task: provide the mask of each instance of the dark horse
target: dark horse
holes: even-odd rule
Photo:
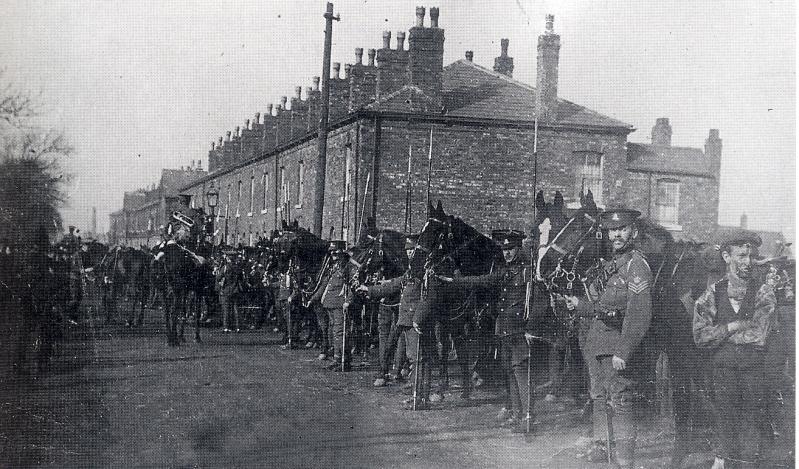
[[[485,313],[488,300],[487,293],[479,289],[465,292],[439,280],[436,276],[427,274],[433,271],[438,275],[451,276],[457,271],[462,275],[473,276],[489,273],[492,265],[501,255],[499,248],[493,241],[457,217],[445,213],[439,200],[437,207],[428,206],[428,219],[419,236],[418,247],[426,254],[424,265],[427,290],[426,297],[435,322],[441,347],[439,357],[441,367],[440,376],[442,392],[448,387],[448,374],[447,359],[451,348],[455,350],[462,379],[462,396],[468,397],[472,385],[470,367],[473,358],[470,343],[479,337],[486,322]],[[421,324],[422,329],[432,330],[433,324]]]
[[[195,322],[195,342],[201,343],[199,299],[207,298],[213,288],[213,278],[209,255],[210,247],[203,240],[201,221],[202,213],[195,211],[189,226],[175,218],[171,223],[176,226],[176,239],[164,243],[154,258],[150,269],[153,287],[160,289],[165,302],[165,325],[168,346],[179,345],[182,340],[186,320],[188,316],[187,305],[192,298],[197,306],[194,310]],[[181,213],[183,219],[188,216]]]
[[[281,275],[280,289],[285,298],[289,299],[285,306],[287,310],[284,314],[286,321],[287,340],[292,340],[301,330],[303,320],[307,318],[311,323],[312,332],[316,332],[315,322],[311,318],[312,314],[304,306],[319,281],[327,254],[328,243],[305,229],[300,227],[296,221],[290,224],[283,221],[281,230],[273,234],[274,254],[274,260]]]

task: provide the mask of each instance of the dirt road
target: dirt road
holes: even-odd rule
[[[479,391],[467,402],[452,393],[434,410],[414,412],[401,408],[402,395],[396,387],[372,388],[374,372],[367,366],[346,374],[325,371],[312,350],[281,351],[275,334],[252,331],[232,335],[203,329],[204,343],[171,348],[154,325],[142,329],[98,328],[66,344],[48,373],[0,383],[4,398],[0,410],[3,462],[12,468],[33,465],[56,467],[351,467],[523,467],[582,468],[603,467],[582,462],[578,457],[580,446],[586,443],[587,424],[576,424],[577,411],[543,407],[539,418],[545,430],[529,441],[498,426],[493,419],[500,406],[495,391]],[[666,423],[642,432],[640,467],[665,467],[670,446]],[[694,454],[686,467],[704,467],[711,454]]]

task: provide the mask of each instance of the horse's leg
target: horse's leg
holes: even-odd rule
[[[471,387],[472,383],[470,369],[470,360],[472,359],[471,346],[468,335],[464,335],[454,340],[455,347],[459,369],[461,377],[461,386],[462,384],[461,398],[468,399],[471,393]]]
[[[442,393],[447,390],[449,385],[448,364],[449,351],[451,347],[450,336],[443,323],[438,323],[435,328],[436,341],[439,366],[439,388]]]

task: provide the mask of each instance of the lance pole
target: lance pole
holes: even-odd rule
[[[433,134],[433,125],[431,124],[429,145],[428,154],[428,167],[427,182],[426,207],[430,205],[430,201],[431,197],[430,196],[431,183],[432,161],[432,156]]]
[[[363,223],[363,217],[365,210],[365,206],[367,198],[369,191],[369,184],[371,176],[371,171],[367,175],[365,186],[363,199],[362,208],[360,215],[360,219],[356,231],[356,235],[355,242],[357,243],[359,239],[360,233],[361,228]]]
[[[409,132],[408,158],[407,177],[406,183],[407,185],[405,211],[405,223],[404,232],[408,233],[411,226],[411,210],[412,188],[412,145],[410,131]]]

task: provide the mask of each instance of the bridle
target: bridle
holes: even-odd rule
[[[571,249],[564,248],[558,244],[561,236],[579,217],[575,217],[569,220],[552,240],[548,244],[543,246],[544,252],[539,256],[536,268],[536,280],[544,285],[548,292],[555,293],[559,289],[558,280],[566,279],[566,289],[572,292],[576,279],[578,281],[577,268],[585,247],[584,242],[592,235],[597,241],[602,239],[602,233],[599,227],[598,219],[584,212],[582,217],[592,223],[589,227],[575,242]],[[553,271],[545,276],[540,273],[541,262],[549,249],[553,249],[561,255]],[[586,281],[588,277],[580,277],[580,281],[587,292]]]

